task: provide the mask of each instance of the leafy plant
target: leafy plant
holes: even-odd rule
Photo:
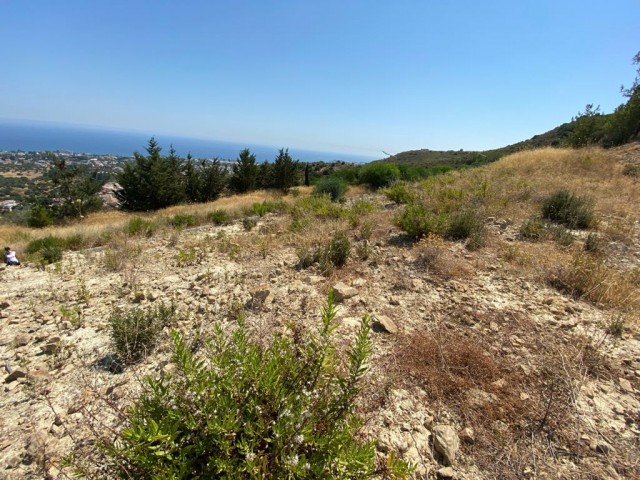
[[[177,214],[170,218],[170,222],[173,227],[179,230],[189,227],[197,225],[197,220],[195,216],[191,214],[181,213],[183,214]]]
[[[406,204],[410,203],[414,201],[416,197],[415,193],[411,191],[406,182],[401,181],[397,181],[387,188],[383,190],[384,195],[390,200],[396,203],[401,204]]]
[[[408,204],[405,208],[395,219],[395,224],[413,238],[418,239],[432,233],[441,233],[445,227],[447,218],[444,214],[437,215],[422,205],[420,204]]]
[[[351,250],[351,243],[344,232],[336,232],[326,248],[326,256],[329,262],[330,262],[337,267],[341,267],[345,265],[349,257]]]
[[[51,264],[62,260],[63,250],[66,246],[65,239],[56,236],[50,235],[49,236],[33,240],[28,243],[26,247],[25,252],[30,255],[37,254],[44,264]]]
[[[111,330],[111,339],[119,359],[125,363],[135,363],[152,351],[157,343],[159,335],[164,327],[170,324],[175,314],[175,308],[174,304],[167,305],[160,303],[148,308],[136,307],[129,309],[117,308],[113,310],[109,319]]]
[[[546,231],[546,226],[545,222],[538,218],[529,218],[526,222],[522,224],[519,233],[520,238],[532,241],[538,241],[544,238]]]
[[[360,182],[366,184],[376,189],[386,187],[390,185],[401,177],[401,173],[397,165],[390,163],[376,162],[363,166],[360,175]]]
[[[157,229],[157,224],[151,220],[145,219],[141,217],[134,217],[128,221],[124,228],[125,233],[131,236],[136,236],[151,237]]]
[[[216,225],[225,225],[231,223],[231,217],[226,210],[219,209],[209,213],[207,216],[212,223]]]
[[[176,256],[177,266],[181,267],[193,265],[200,262],[203,257],[202,251],[198,250],[193,246],[187,249],[180,249]]]
[[[358,441],[356,433],[362,422],[354,412],[354,406],[371,352],[370,319],[365,315],[344,369],[335,356],[336,350],[331,341],[336,310],[331,292],[322,312],[322,324],[315,335],[303,331],[300,325],[292,324],[292,335],[277,335],[265,346],[249,337],[242,317],[229,337],[218,324],[208,342],[205,355],[196,357],[180,334],[172,333],[176,374],[164,374],[158,379],[147,379],[147,387],[141,398],[127,412],[127,425],[116,442],[103,445],[110,458],[107,467],[111,475],[118,478],[208,478],[313,479],[317,478],[350,479],[368,478],[376,473],[374,442]]]
[[[320,196],[324,195],[328,195],[333,202],[338,201],[342,199],[348,188],[346,181],[337,177],[324,177],[317,182],[314,187],[314,195]]]
[[[542,216],[547,219],[564,225],[570,228],[586,229],[594,225],[595,219],[591,202],[586,199],[575,195],[566,190],[559,190],[544,200],[542,206]]]
[[[486,227],[484,221],[479,212],[472,210],[460,210],[449,217],[445,232],[445,237],[454,240],[460,240],[469,239],[468,247],[472,249],[479,248],[484,244],[484,240],[486,233]]]
[[[253,217],[245,217],[242,222],[243,226],[243,228],[247,231],[249,231],[253,229],[257,224],[257,220]]]

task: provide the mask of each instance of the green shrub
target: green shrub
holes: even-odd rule
[[[603,247],[601,238],[597,234],[593,233],[589,233],[585,240],[583,247],[585,251],[596,254],[603,254]]]
[[[226,225],[231,223],[231,217],[227,211],[220,209],[208,213],[207,217],[213,224],[218,225]]]
[[[566,247],[571,245],[575,239],[571,232],[561,225],[555,225],[549,229],[549,231],[554,241],[560,245]]]
[[[245,217],[242,222],[243,224],[243,228],[247,231],[249,231],[253,229],[257,224],[257,220],[253,217]]]
[[[483,236],[486,229],[484,220],[479,213],[473,210],[460,210],[449,217],[444,236],[451,240],[463,240],[471,238],[477,239],[482,236]]]
[[[296,233],[303,231],[309,228],[311,224],[311,219],[307,217],[295,217],[292,221],[288,228],[289,231]]]
[[[163,328],[170,324],[175,314],[175,308],[173,304],[167,305],[160,303],[148,308],[138,307],[127,309],[115,308],[109,319],[111,330],[111,339],[119,360],[129,364],[134,363],[144,357],[154,349]]]
[[[147,378],[147,387],[142,396],[127,412],[126,425],[116,441],[102,444],[110,459],[105,464],[110,477],[126,478],[317,479],[362,479],[371,477],[376,473],[375,443],[358,440],[357,432],[363,421],[354,413],[354,405],[371,351],[370,320],[366,315],[342,369],[331,340],[336,310],[331,293],[322,313],[322,325],[313,336],[296,324],[292,335],[275,335],[268,344],[250,339],[242,318],[231,335],[227,334],[216,324],[204,355],[196,358],[181,335],[173,332],[175,374],[165,373],[157,379]],[[409,471],[405,465],[391,459],[391,468],[401,476]]]
[[[125,233],[131,236],[136,236],[151,237],[157,229],[157,224],[151,220],[145,219],[141,217],[134,217],[128,221],[124,228]]]
[[[336,232],[330,241],[324,245],[307,246],[299,248],[297,252],[299,260],[298,267],[305,270],[318,262],[321,271],[325,274],[329,272],[335,267],[341,267],[345,265],[351,252],[351,243],[344,232]]]
[[[169,219],[171,225],[175,228],[179,230],[189,227],[195,226],[197,224],[197,220],[195,216],[191,214],[177,214]]]
[[[313,216],[337,219],[346,216],[347,211],[339,205],[331,201],[328,196],[307,196],[299,199],[291,210],[291,213],[294,218],[298,218],[304,216],[308,213],[315,215]]]
[[[57,262],[62,259],[63,249],[66,248],[66,244],[65,239],[51,235],[49,236],[33,240],[26,245],[25,252],[30,255],[37,254],[45,264],[49,264]]]
[[[441,214],[437,215],[422,205],[418,204],[408,204],[401,214],[396,217],[395,224],[413,238],[418,239],[431,233],[441,233],[446,225],[446,216]]]
[[[337,177],[324,177],[317,182],[314,187],[314,195],[320,196],[327,195],[335,202],[341,200],[346,192],[348,187],[346,181]]]
[[[326,248],[326,256],[329,262],[337,267],[341,267],[345,265],[349,257],[351,250],[351,243],[344,232],[336,232]]]
[[[35,206],[31,208],[30,213],[27,219],[27,226],[34,228],[43,228],[53,224],[53,219],[49,211],[46,207],[42,206]]]
[[[269,201],[257,202],[253,203],[251,207],[243,210],[246,215],[250,215],[254,214],[262,217],[268,213],[277,212],[284,212],[288,210],[288,205],[284,201],[280,200],[276,200],[274,201]]]
[[[519,233],[520,238],[532,241],[538,241],[543,239],[546,234],[546,230],[547,226],[545,222],[538,218],[529,218],[526,222],[522,224]]]
[[[396,203],[401,204],[406,204],[411,203],[415,200],[416,196],[414,192],[408,187],[407,183],[400,181],[395,182],[389,187],[383,190],[384,195],[390,200]]]
[[[363,166],[360,175],[360,182],[366,184],[367,184],[373,188],[382,188],[390,185],[401,177],[400,171],[397,165],[390,163],[376,162]]]
[[[542,216],[547,219],[564,225],[570,228],[586,229],[592,226],[595,222],[592,206],[590,202],[584,198],[576,196],[566,190],[559,190],[544,200],[542,206]]]
[[[84,242],[84,238],[79,234],[74,234],[69,236],[65,237],[64,242],[64,247],[69,250],[76,251],[81,250],[85,246]]]

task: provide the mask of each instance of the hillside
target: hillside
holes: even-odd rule
[[[3,413],[0,423],[0,479],[70,478],[71,472],[60,460],[74,451],[78,462],[97,466],[96,436],[112,439],[123,424],[122,411],[140,393],[142,376],[173,372],[168,326],[159,335],[159,345],[139,362],[125,367],[115,361],[110,322],[114,309],[149,308],[172,301],[178,312],[172,327],[184,333],[195,350],[217,325],[229,332],[241,310],[251,337],[264,342],[276,333],[290,334],[291,324],[313,331],[329,287],[341,294],[334,335],[339,350],[354,337],[365,312],[374,316],[373,353],[357,410],[366,420],[360,435],[375,440],[382,464],[391,453],[415,465],[415,478],[500,479],[541,478],[639,478],[640,393],[640,181],[629,165],[640,165],[639,144],[615,150],[540,149],[515,153],[483,167],[448,173],[408,187],[416,204],[436,206],[443,212],[472,211],[481,219],[486,236],[480,249],[436,233],[415,242],[393,220],[408,207],[390,201],[383,193],[352,188],[344,205],[308,197],[308,189],[297,190],[281,199],[260,191],[250,196],[225,198],[211,204],[175,207],[143,218],[157,227],[146,236],[127,228],[133,216],[117,212],[89,216],[83,223],[38,231],[16,227],[0,229],[0,238],[26,260],[21,268],[0,267],[4,289],[0,295],[0,351],[7,371],[0,403]],[[543,200],[562,187],[592,200],[596,223],[588,230],[564,230],[554,225],[543,225],[540,237],[522,237],[523,226],[538,218]],[[29,240],[47,235],[78,238],[83,246],[44,268],[24,253]],[[352,247],[345,266],[332,268],[317,264],[302,269],[302,261],[318,245],[325,245],[336,232],[344,232]],[[206,215],[215,209],[226,209],[234,220],[228,225],[213,225]],[[171,227],[177,215],[191,215],[197,225],[184,229]],[[534,141],[547,142],[563,133],[556,131]]]
[[[396,154],[384,160],[400,164],[429,167],[437,165],[459,166],[464,165],[475,165],[489,163],[515,152],[546,147],[562,147],[564,139],[575,129],[575,122],[572,121],[561,125],[547,132],[535,136],[530,139],[496,149],[483,151],[466,151],[462,150],[438,151],[426,149],[407,151]]]

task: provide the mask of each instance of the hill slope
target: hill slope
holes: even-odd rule
[[[640,185],[613,156],[612,151],[547,149],[518,153],[478,169],[455,172],[429,180],[428,190],[416,185],[417,200],[426,204],[477,210],[487,230],[485,246],[475,251],[436,235],[415,243],[396,226],[393,219],[406,207],[389,202],[383,195],[354,189],[344,206],[304,196],[282,199],[297,208],[259,216],[256,227],[248,232],[239,219],[227,226],[205,224],[181,231],[168,227],[167,217],[179,212],[198,215],[217,208],[232,208],[242,197],[202,206],[178,207],[147,218],[160,226],[149,238],[122,233],[129,216],[77,225],[74,233],[110,239],[104,247],[66,253],[62,262],[42,269],[27,261],[23,268],[0,268],[4,287],[1,295],[0,352],[9,370],[0,399],[0,460],[6,478],[64,478],[61,458],[72,450],[95,467],[95,435],[122,428],[120,410],[135,399],[143,376],[172,371],[167,329],[160,334],[160,346],[137,364],[115,373],[108,367],[114,353],[109,318],[114,308],[149,308],[161,302],[175,302],[179,314],[174,326],[196,344],[217,324],[229,329],[241,308],[252,336],[264,340],[294,324],[313,330],[328,288],[335,286],[344,293],[337,319],[336,340],[341,345],[354,336],[364,311],[377,318],[371,366],[358,410],[367,420],[361,435],[377,440],[380,461],[392,453],[414,463],[417,478],[460,478],[640,478],[637,456],[640,427],[640,337],[638,330],[640,251]],[[531,217],[539,216],[541,200],[560,187],[592,197],[598,224],[594,230],[564,232],[573,238],[570,246],[552,225],[538,241],[524,240],[518,233]],[[317,245],[324,245],[335,231],[345,232],[353,247],[348,262],[343,268],[300,267],[300,259]],[[42,235],[39,231],[15,230],[9,233],[22,259],[27,238]],[[583,250],[589,232],[601,240],[597,255]],[[50,229],[46,233],[67,234],[69,230]],[[247,205],[264,197],[245,199]]]

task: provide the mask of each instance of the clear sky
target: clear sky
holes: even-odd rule
[[[640,49],[640,2],[636,0],[505,0],[480,2],[476,0],[324,0],[320,1],[294,0],[0,0],[0,117],[51,121],[201,138],[379,156],[381,150],[393,153],[411,149],[490,149],[523,140],[570,120],[587,103],[599,104],[607,114],[623,101],[618,88],[634,79],[633,55]]]

